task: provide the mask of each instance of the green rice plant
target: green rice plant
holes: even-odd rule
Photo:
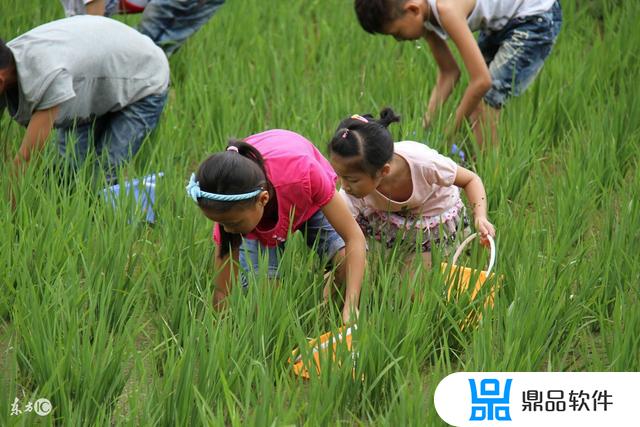
[[[523,96],[513,99],[500,115],[501,146],[479,151],[463,132],[448,140],[443,134],[468,81],[466,73],[427,131],[421,128],[421,119],[437,70],[424,42],[398,43],[388,37],[370,36],[359,28],[350,1],[269,2],[228,0],[215,17],[169,59],[172,72],[169,100],[158,127],[120,176],[121,181],[163,171],[157,187],[154,225],[147,224],[131,195],[120,194],[114,207],[103,197],[104,179],[88,162],[73,175],[62,168],[53,139],[20,181],[10,179],[9,167],[24,131],[6,115],[0,118],[3,163],[0,192],[5,198],[10,184],[18,196],[16,210],[0,204],[0,386],[0,425],[444,425],[431,403],[439,380],[456,371],[638,371],[640,358],[638,305],[640,213],[636,196],[640,191],[640,103],[637,96],[640,3],[610,0],[562,1],[564,23],[558,42],[536,81]],[[321,298],[325,281],[323,264],[298,234],[288,241],[280,263],[278,281],[267,279],[264,268],[251,277],[247,291],[235,283],[226,312],[215,312],[211,304],[215,274],[211,225],[183,191],[189,175],[207,155],[225,148],[228,139],[278,127],[302,133],[323,152],[341,119],[355,113],[374,113],[389,105],[402,116],[401,124],[390,129],[398,140],[413,139],[449,155],[452,142],[462,147],[487,188],[490,220],[496,225],[498,256],[495,272],[502,277],[492,307],[482,305],[490,284],[477,300],[447,301],[444,275],[437,267],[427,272],[416,262],[405,263],[406,251],[369,241],[368,265],[361,298],[361,316],[353,339],[357,356],[339,346],[337,361],[327,359],[321,374],[307,381],[294,376],[288,360],[294,348],[306,349],[308,340],[340,327],[342,303],[340,291],[327,303]],[[58,2],[4,0],[0,6],[5,41],[63,14]],[[9,415],[16,396],[21,402],[48,397],[54,406],[51,416]],[[479,248],[459,262],[481,269],[487,252]],[[480,310],[483,319],[471,328],[460,327],[469,310]],[[133,26],[140,16],[116,17]],[[450,258],[435,251],[434,266]]]

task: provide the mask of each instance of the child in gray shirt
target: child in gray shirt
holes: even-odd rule
[[[156,126],[165,103],[169,79],[169,66],[165,55],[150,39],[118,21],[96,16],[77,16],[51,22],[38,27],[6,43],[0,41],[0,116],[6,107],[11,117],[26,128],[24,139],[13,163],[18,174],[35,153],[42,149],[51,131],[56,128],[59,153],[70,158],[74,167],[84,160],[92,145],[97,155],[106,157],[105,171],[108,181],[115,181],[115,168],[128,160],[138,151],[143,140]],[[67,142],[72,134],[75,141],[73,148]]]

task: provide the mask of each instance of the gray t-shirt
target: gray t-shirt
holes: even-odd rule
[[[62,19],[42,25],[6,43],[15,57],[18,77],[18,100],[12,100],[5,94],[0,97],[0,116],[4,107],[8,105],[12,118],[26,127],[35,111],[59,106],[59,112],[55,122],[56,127],[69,125],[74,119],[83,122],[110,112],[117,111],[145,97],[165,92],[169,82],[169,66],[165,53],[146,36],[118,21],[102,17],[85,15]]]

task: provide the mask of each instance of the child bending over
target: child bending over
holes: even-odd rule
[[[365,265],[365,239],[342,197],[338,195],[335,186],[337,178],[330,165],[311,142],[296,133],[284,130],[270,130],[239,141],[230,141],[226,151],[212,155],[203,162],[192,177],[187,189],[206,217],[215,222],[214,239],[217,243],[215,260],[218,273],[213,301],[216,308],[220,308],[231,287],[233,273],[229,259],[239,262],[242,270],[241,281],[243,287],[248,286],[247,273],[259,270],[259,253],[268,253],[268,277],[278,277],[278,260],[291,231],[302,230],[310,248],[314,245],[319,255],[337,266],[336,280],[347,285],[342,315],[345,323],[356,320]]]
[[[486,194],[482,181],[477,175],[423,144],[412,141],[394,142],[387,125],[400,120],[389,108],[382,110],[379,121],[369,115],[363,116],[355,115],[342,121],[329,144],[330,161],[341,180],[342,186],[340,193],[346,200],[353,216],[367,235],[375,237],[391,248],[399,237],[403,243],[414,245],[420,236],[423,262],[427,268],[431,268],[431,251],[433,245],[448,245],[454,242],[457,232],[468,227],[468,222],[460,195],[459,188],[464,190],[472,207],[476,230],[481,234],[483,243],[488,243],[487,235],[494,236],[496,231],[487,218]]]
[[[458,49],[469,75],[469,83],[457,108],[453,128],[458,129],[465,119],[470,120],[478,143],[482,146],[483,128],[489,126],[493,142],[497,144],[496,126],[500,110],[510,96],[522,93],[533,81],[541,69],[555,42],[561,27],[562,15],[559,0],[355,0],[355,9],[362,28],[367,32],[391,35],[399,41],[424,38],[432,51],[438,68],[437,82],[431,93],[424,118],[424,126],[428,126],[435,112],[447,100],[460,76],[460,70],[446,42],[449,36]],[[474,31],[480,31],[478,39],[474,39]],[[482,126],[476,126],[479,121]]]

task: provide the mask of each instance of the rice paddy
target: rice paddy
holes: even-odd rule
[[[425,42],[396,43],[391,37],[370,36],[359,28],[350,0],[282,1],[228,0],[212,20],[170,59],[173,85],[160,125],[122,175],[132,178],[163,171],[156,188],[155,225],[148,225],[131,198],[123,197],[115,210],[104,198],[88,162],[69,186],[59,181],[54,140],[16,185],[17,207],[0,203],[0,361],[0,425],[445,425],[434,410],[433,394],[440,379],[456,371],[640,371],[640,168],[640,2],[607,0],[562,0],[564,23],[558,42],[532,88],[507,105],[501,120],[499,147],[479,152],[463,132],[452,141],[442,135],[468,80],[466,75],[430,129],[421,129],[422,114],[437,73]],[[391,105],[404,119],[391,130],[396,138],[423,141],[446,155],[454,142],[476,158],[469,165],[484,181],[489,200],[489,218],[496,227],[497,260],[495,272],[503,277],[493,308],[483,307],[481,300],[448,302],[443,273],[404,267],[402,252],[385,250],[371,241],[355,345],[359,353],[354,370],[349,352],[342,351],[337,362],[306,382],[294,376],[287,358],[310,338],[341,326],[341,303],[322,304],[323,271],[299,235],[290,240],[282,262],[280,285],[276,287],[263,276],[256,279],[246,294],[235,288],[227,313],[216,313],[211,306],[214,275],[211,225],[183,191],[189,176],[201,159],[225,146],[229,137],[241,137],[270,128],[291,129],[309,138],[324,152],[338,122],[347,115],[376,111]],[[64,17],[58,1],[4,0],[0,3],[1,37],[8,40],[50,20]],[[0,135],[5,165],[0,172],[6,202],[10,162],[20,143],[24,131],[6,115],[0,118]],[[54,409],[46,418],[30,413],[9,415],[16,397],[23,406],[45,396]],[[482,310],[482,320],[472,328],[460,327],[470,310]],[[481,250],[462,261],[481,268],[487,256]],[[118,18],[135,26],[137,17]],[[435,252],[436,263],[447,258]]]

